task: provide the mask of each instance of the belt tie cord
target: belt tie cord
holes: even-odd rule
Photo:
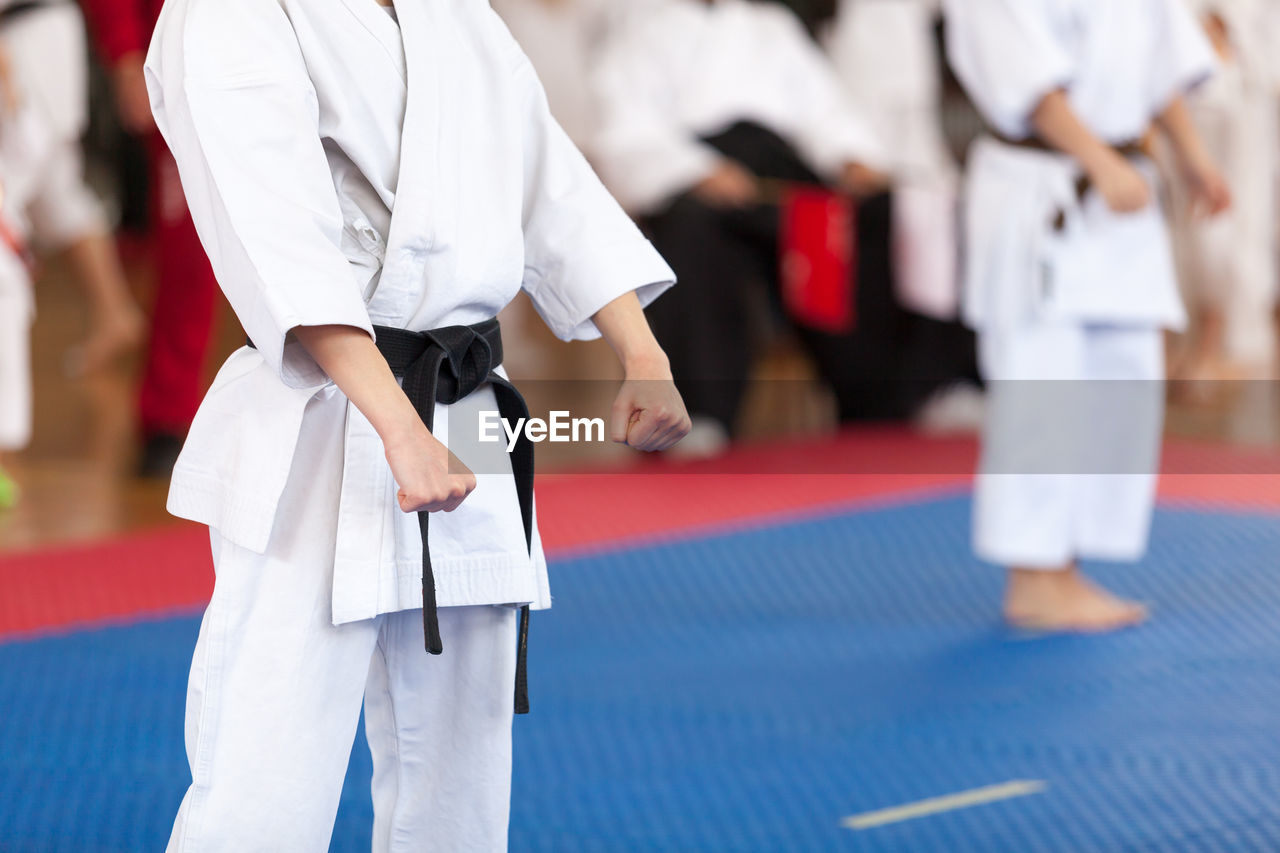
[[[397,378],[403,379],[402,388],[427,428],[433,429],[435,403],[452,404],[464,399],[488,383],[493,389],[501,418],[511,422],[529,418],[528,406],[516,387],[495,372],[503,356],[499,321],[495,318],[472,326],[452,326],[421,333],[392,327],[374,326],[377,346]],[[443,653],[429,543],[430,512],[417,513],[422,542],[423,619],[426,651],[434,655]],[[532,554],[534,462],[533,444],[522,433],[510,455],[527,547]],[[514,699],[515,714],[528,714],[527,654],[530,607],[525,605],[520,608]]]

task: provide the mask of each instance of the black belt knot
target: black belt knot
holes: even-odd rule
[[[452,326],[425,332],[416,332],[388,327],[375,327],[378,348],[387,360],[395,375],[407,381],[423,371],[435,374],[434,402],[445,404],[455,403],[473,393],[490,380],[503,357],[500,329],[497,319],[471,326]],[[406,388],[406,393],[413,397],[411,389]]]

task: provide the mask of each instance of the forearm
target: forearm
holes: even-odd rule
[[[609,303],[595,314],[592,319],[604,338],[614,351],[629,376],[656,370],[663,374],[669,374],[669,362],[653,334],[646,319],[638,298],[634,292],[629,292]]]
[[[1072,157],[1089,173],[1104,166],[1117,155],[1109,145],[1095,135],[1079,118],[1070,104],[1065,92],[1058,90],[1044,97],[1031,115],[1031,124],[1040,138],[1051,147]]]
[[[1181,163],[1185,167],[1195,168],[1201,164],[1209,163],[1212,159],[1195,125],[1184,99],[1178,96],[1157,116],[1156,124],[1168,139]]]
[[[400,387],[390,368],[373,341],[365,331],[351,325],[299,326],[292,331],[296,338],[351,402],[369,421],[385,444],[390,446],[426,430],[425,425]]]

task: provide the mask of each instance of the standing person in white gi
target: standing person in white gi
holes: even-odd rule
[[[1214,60],[1202,31],[1179,0],[955,0],[946,6],[951,65],[994,130],[971,150],[967,203],[966,319],[978,330],[982,367],[993,388],[975,500],[975,546],[980,557],[1010,568],[1004,613],[1012,624],[1046,630],[1110,630],[1142,621],[1146,609],[1093,586],[1076,565],[1079,559],[1137,561],[1145,551],[1152,514],[1163,405],[1163,330],[1185,324],[1152,167],[1136,146],[1154,122],[1167,137],[1204,213],[1219,212],[1229,204],[1229,193],[1192,124],[1181,94],[1210,76]]]
[[[193,776],[169,842],[172,851],[322,851],[327,848],[362,699],[374,765],[374,850],[501,850],[506,848],[511,766],[512,685],[519,668],[516,605],[549,606],[545,561],[505,454],[502,469],[472,473],[445,450],[450,435],[509,397],[492,363],[499,350],[491,320],[522,286],[553,330],[566,340],[603,333],[623,361],[627,377],[614,408],[613,438],[644,450],[665,449],[688,430],[687,417],[640,308],[672,283],[672,273],[609,196],[553,120],[531,65],[485,2],[333,0],[173,0],[165,6],[145,65],[154,113],[178,164],[193,216],[222,286],[255,346],[232,354],[204,402],[174,473],[169,509],[210,526],[217,581],[197,645],[188,694],[187,745]],[[426,358],[445,358],[438,391],[488,376],[489,381],[448,407],[418,398]],[[419,350],[400,387],[388,359],[414,342]]]
[[[30,437],[32,413],[29,334],[32,312],[29,270],[22,259],[23,247],[16,237],[5,203],[4,158],[0,152],[0,512],[11,508],[18,502],[19,486],[5,468],[8,454],[26,447]]]
[[[23,449],[30,439],[32,424],[32,386],[30,356],[30,329],[34,311],[31,283],[30,258],[21,226],[32,181],[42,178],[40,163],[30,157],[30,143],[43,141],[29,133],[40,126],[30,111],[19,112],[17,93],[0,48],[0,511],[12,508],[19,499],[19,485],[5,469],[8,454]]]
[[[101,206],[84,181],[81,137],[88,123],[88,57],[83,18],[79,6],[70,0],[0,0],[0,48],[11,71],[15,93],[22,106],[34,112],[48,137],[41,159],[42,180],[35,186],[23,214],[33,244],[42,249],[64,252],[91,305],[89,335],[75,353],[70,366],[77,373],[104,367],[142,341],[142,316],[131,295]],[[37,168],[13,162],[10,168]]]
[[[10,189],[15,176],[12,167],[13,155],[5,150],[13,138],[13,119],[18,113],[20,101],[7,52],[0,46],[0,510],[12,508],[18,500],[19,490],[17,483],[4,468],[7,454],[26,446],[31,430],[31,391],[29,334],[32,312],[30,272],[25,260],[26,248],[14,224],[18,213],[25,206]]]
[[[71,226],[69,233],[91,220],[96,207],[68,163],[79,163],[78,150],[67,146],[48,110],[22,83],[29,79],[20,73],[4,43],[0,38],[0,511],[15,506],[21,494],[17,482],[4,470],[5,455],[24,448],[31,438],[33,410],[30,334],[35,311],[33,287],[34,257],[30,249],[35,228],[43,227],[42,236],[48,237],[50,222]]]
[[[1230,212],[1206,222],[1182,214],[1186,205],[1175,207],[1175,243],[1184,289],[1193,310],[1189,352],[1176,369],[1176,377],[1195,381],[1269,377],[1275,352],[1276,246],[1275,189],[1277,150],[1275,87],[1270,66],[1277,48],[1266,25],[1267,0],[1185,0],[1205,28],[1220,59],[1219,73],[1188,100],[1196,125],[1214,156],[1221,162],[1234,200]],[[1183,194],[1182,181],[1173,181],[1177,199]],[[1202,397],[1208,388],[1191,386]]]

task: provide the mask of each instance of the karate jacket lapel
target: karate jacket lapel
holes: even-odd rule
[[[451,22],[437,8],[439,0],[399,0],[395,3],[406,66],[407,95],[395,196],[382,275],[368,307],[373,324],[407,328],[422,304],[432,284],[428,261],[442,222],[448,222],[449,210],[440,190],[440,152],[442,129],[442,69],[448,68],[446,32]],[[353,406],[348,406],[344,472],[335,555],[332,620],[336,624],[375,617],[396,589],[394,524],[381,509],[395,503],[395,484],[387,465],[382,442],[366,418]],[[363,0],[372,8],[375,0]]]
[[[421,302],[425,286],[425,259],[435,242],[437,225],[448,214],[439,208],[439,167],[438,144],[441,134],[441,77],[443,40],[439,29],[448,22],[431,20],[433,0],[397,0],[396,7],[403,42],[407,76],[407,101],[402,133],[396,198],[393,208],[382,278],[368,308],[374,324],[404,327]]]
[[[384,48],[390,61],[397,69],[403,79],[406,75],[400,29],[385,9],[380,8],[376,0],[341,0],[352,15]]]

